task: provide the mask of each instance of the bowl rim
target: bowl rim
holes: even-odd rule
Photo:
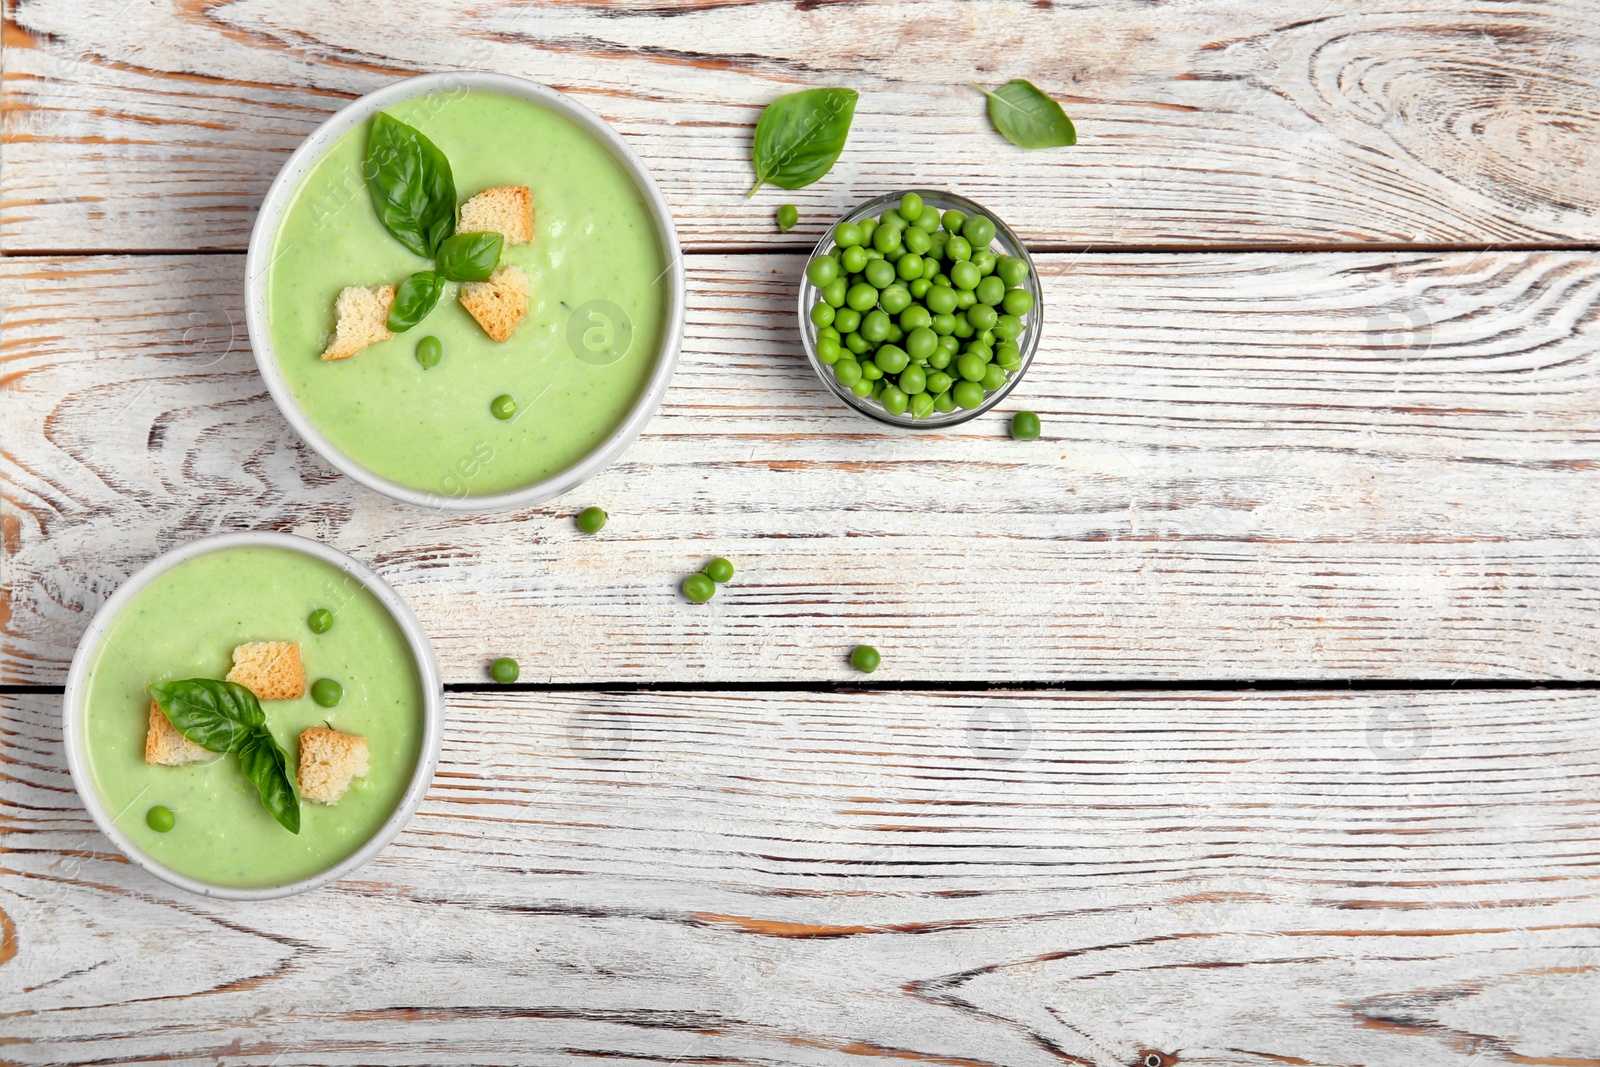
[[[171,885],[205,897],[235,900],[267,900],[304,893],[338,879],[365,865],[397,836],[419,808],[433,779],[442,746],[443,692],[437,660],[422,625],[405,601],[371,569],[337,549],[295,534],[265,531],[214,534],[184,544],[156,557],[123,582],[95,614],[75,651],[63,694],[63,742],[71,780],[95,824],[130,861]],[[118,827],[90,774],[82,736],[87,678],[106,633],[132,599],[150,583],[185,562],[214,552],[243,547],[276,547],[296,551],[330,563],[356,579],[384,605],[403,632],[416,664],[423,695],[423,742],[407,788],[388,818],[359,849],[338,863],[305,879],[265,886],[233,886],[205,881],[175,870],[149,856]]]
[[[875,214],[899,201],[907,192],[915,192],[926,201],[941,201],[969,214],[982,214],[995,224],[997,241],[1002,240],[1028,265],[1027,287],[1035,302],[1019,349],[1022,362],[1003,386],[987,396],[978,407],[968,410],[961,409],[931,417],[917,418],[908,413],[894,416],[875,401],[865,401],[838,384],[829,367],[818,359],[815,349],[818,328],[810,321],[809,311],[819,292],[802,269],[798,291],[797,313],[804,350],[812,369],[828,390],[855,412],[883,424],[914,430],[942,430],[963,424],[991,411],[1017,387],[1031,366],[1043,332],[1043,288],[1030,252],[1023,240],[1001,217],[967,196],[947,190],[924,188],[903,188],[868,199],[835,220],[806,258],[805,267],[829,249],[838,226]]]
[[[264,197],[247,246],[245,284],[246,330],[256,365],[278,410],[302,439],[326,462],[347,477],[373,491],[408,504],[450,512],[486,512],[539,504],[574,489],[614,461],[634,442],[661,405],[676,366],[684,334],[686,298],[685,269],[671,209],[640,157],[603,118],[555,89],[520,77],[484,71],[445,71],[402,79],[350,102],[310,132],[283,164]],[[283,218],[301,182],[336,140],[380,110],[437,93],[494,92],[536,103],[569,119],[602,144],[632,179],[649,207],[670,279],[662,336],[649,382],[621,424],[577,463],[538,482],[501,493],[472,495],[426,490],[402,484],[368,469],[334,445],[304,412],[280,370],[267,324],[266,287],[272,248]]]

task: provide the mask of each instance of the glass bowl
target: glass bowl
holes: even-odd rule
[[[1016,340],[1021,363],[1000,388],[988,394],[977,408],[932,413],[919,419],[910,413],[892,414],[877,399],[859,397],[836,381],[831,367],[821,362],[815,349],[819,331],[810,318],[810,308],[821,299],[819,290],[802,270],[797,312],[805,353],[816,375],[833,394],[857,412],[882,423],[917,429],[938,429],[957,425],[982,415],[1002,402],[1023,378],[1031,364],[1042,330],[1043,313],[1042,292],[1033,260],[1021,240],[1002,219],[973,200],[945,191],[921,189],[905,189],[866,201],[835,222],[822,237],[806,263],[828,252],[833,246],[838,225],[876,216],[897,205],[905,192],[918,192],[925,205],[932,205],[942,212],[955,208],[969,216],[980,213],[992,221],[997,233],[989,248],[997,255],[1008,255],[1023,260],[1029,269],[1022,287],[1033,297],[1033,308],[1026,314],[1023,332]]]

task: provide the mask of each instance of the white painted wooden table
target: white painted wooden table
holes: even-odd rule
[[[848,1063],[870,1056],[935,1064],[1598,1064],[1600,1024],[1600,13],[1589,0],[1011,3],[332,3],[307,0],[5,0],[0,230],[0,543],[0,1063]],[[519,513],[455,519],[393,505],[336,476],[298,441],[266,398],[242,331],[242,249],[265,187],[296,142],[341,103],[398,77],[439,68],[500,70],[553,84],[603,115],[643,154],[673,205],[691,279],[688,336],[674,388],[637,446],[574,497]],[[441,772],[413,826],[360,875],[296,901],[238,905],[190,899],[132,868],[89,823],[60,754],[59,686],[88,616],[130,572],[159,551],[216,529],[290,528],[367,560],[411,600],[435,639],[452,691]],[[1016,445],[995,416],[944,434],[895,434],[838,408],[804,365],[791,315],[799,259],[830,219],[863,198],[911,183],[951,187],[993,207],[1029,240],[1045,278],[1049,335],[1016,403],[1041,412],[1046,439]],[[854,132],[834,173],[806,190],[747,201],[749,134],[761,106],[783,91],[834,83],[862,91]],[[1055,93],[1080,125],[1076,149],[1024,154],[993,135],[970,83],[1022,76]],[[704,610],[682,605],[675,579],[717,553],[736,560],[741,580]],[[483,687],[487,656],[517,654],[529,685]],[[614,516],[602,538],[577,537],[569,516],[594,501]],[[885,667],[865,682],[843,658],[859,640],[884,649]],[[771,208],[798,203],[802,226],[777,234]]]

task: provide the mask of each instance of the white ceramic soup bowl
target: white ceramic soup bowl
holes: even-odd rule
[[[284,418],[315,451],[340,472],[370,489],[409,504],[451,511],[477,512],[533,505],[570,491],[604,469],[635,441],[662,401],[676,364],[684,330],[685,274],[671,210],[640,158],[603,119],[561,93],[543,85],[512,76],[483,72],[444,72],[405,79],[357,99],[324,122],[291,154],[268,190],[252,232],[247,251],[245,307],[248,335],[259,371]],[[654,367],[641,395],[622,422],[599,445],[572,466],[544,480],[501,493],[480,495],[426,490],[396,482],[363,466],[336,446],[305,413],[279,367],[268,322],[267,279],[279,228],[304,178],[343,135],[383,111],[414,100],[477,91],[495,93],[535,103],[571,121],[602,145],[631,179],[650,210],[666,268],[667,296],[664,325]]]
[[[430,643],[418,619],[399,595],[372,570],[336,549],[296,535],[271,532],[246,532],[207,536],[161,555],[125,581],[96,613],[74,654],[63,697],[63,739],[69,770],[78,793],[99,829],[134,863],[174,886],[208,897],[239,900],[265,900],[306,892],[348,875],[369,861],[400,833],[420,805],[434,776],[440,752],[443,720],[443,692],[438,666]],[[214,883],[194,878],[155,860],[120,830],[90,773],[85,732],[89,675],[107,632],[136,595],[153,581],[182,563],[217,551],[248,547],[284,548],[327,562],[355,579],[385,607],[402,632],[416,665],[423,696],[422,741],[406,790],[390,816],[364,844],[344,860],[308,878],[274,885],[244,887]]]

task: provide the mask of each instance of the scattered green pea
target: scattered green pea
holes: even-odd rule
[[[776,210],[776,222],[781,232],[786,232],[795,226],[799,217],[798,209],[793,204],[783,204]]]
[[[712,578],[703,573],[697,573],[688,576],[682,581],[681,589],[686,598],[695,603],[703,603],[709,601],[716,593],[716,584]]]
[[[320,707],[331,708],[339,704],[342,699],[343,693],[342,686],[338,681],[328,678],[321,678],[314,682],[310,688],[312,698]]]
[[[581,533],[592,535],[599,532],[607,523],[608,515],[604,510],[596,506],[590,506],[583,509],[576,517],[576,524]]]
[[[334,619],[332,612],[325,608],[320,608],[311,612],[307,619],[308,628],[315,634],[323,634],[329,631],[333,625]]]
[[[513,417],[516,411],[516,402],[509,394],[504,394],[497,397],[491,402],[490,409],[495,418],[502,420],[507,420]]]
[[[520,669],[516,660],[509,657],[499,657],[492,662],[489,669],[490,676],[496,683],[507,684],[515,682],[520,674]]]
[[[703,570],[704,574],[715,582],[721,584],[725,584],[731,580],[734,574],[734,568],[731,562],[725,558],[717,557],[710,561]]]
[[[851,665],[856,669],[864,673],[872,673],[878,668],[881,662],[880,653],[874,647],[867,645],[860,645],[853,649],[850,656]]]
[[[1039,416],[1031,411],[1019,411],[1012,416],[1010,431],[1013,440],[1035,440],[1040,437],[1041,427]]]
[[[167,806],[157,805],[149,809],[146,816],[146,821],[149,828],[159,833],[167,833],[175,827],[175,815]]]
[[[418,362],[425,370],[437,365],[442,357],[442,344],[436,336],[425,336],[418,341],[415,351],[415,355]]]

